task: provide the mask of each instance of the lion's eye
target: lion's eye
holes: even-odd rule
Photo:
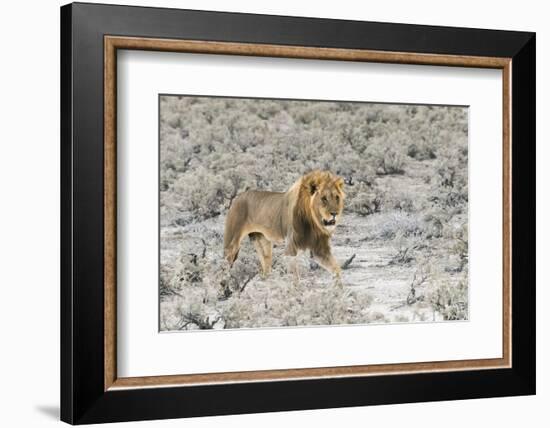
[[[335,200],[336,198],[336,202],[339,202],[340,199],[339,196],[336,196]]]
[[[324,196],[321,198],[322,202],[326,204],[327,202],[327,198]]]

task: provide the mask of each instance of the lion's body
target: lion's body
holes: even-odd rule
[[[343,181],[329,172],[314,171],[302,177],[286,192],[247,191],[239,195],[233,202],[226,218],[224,237],[224,256],[231,266],[236,259],[243,239],[249,236],[257,251],[264,276],[270,272],[272,261],[272,244],[286,242],[286,256],[296,256],[299,250],[309,250],[322,266],[338,276],[341,270],[330,251],[330,237],[342,212],[344,195],[342,189]]]

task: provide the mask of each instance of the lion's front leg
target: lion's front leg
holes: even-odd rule
[[[291,240],[289,240],[284,253],[287,259],[289,272],[291,272],[293,277],[293,284],[298,286],[300,279],[300,275],[298,261],[297,259],[298,251],[297,249]]]
[[[341,278],[341,268],[340,266],[332,254],[330,253],[324,255],[320,255],[314,254],[315,259],[317,260],[320,265],[328,271],[333,274],[334,278],[334,284],[339,287],[343,286]]]

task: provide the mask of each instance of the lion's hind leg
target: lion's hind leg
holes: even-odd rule
[[[254,232],[249,234],[250,239],[254,246],[258,255],[260,262],[262,273],[262,277],[265,278],[271,273],[272,263],[272,244],[263,234],[258,232]]]
[[[236,236],[228,242],[224,242],[224,257],[229,264],[230,267],[232,267],[239,254],[241,244],[241,240],[238,235]]]
[[[236,246],[232,246],[225,250],[225,258],[232,268],[233,264],[237,258],[240,250],[240,247]]]
[[[245,215],[243,215],[243,203],[237,199],[233,203],[228,213],[225,221],[224,238],[224,257],[231,267],[237,258],[240,250],[241,242],[244,236],[246,236],[245,232],[246,224]]]

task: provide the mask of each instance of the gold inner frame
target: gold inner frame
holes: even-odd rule
[[[507,368],[511,366],[511,187],[512,183],[511,142],[511,58],[488,57],[390,52],[364,50],[240,43],[109,36],[104,36],[104,386],[105,390],[128,388],[174,386],[187,386],[206,384],[323,378],[354,377],[373,375]],[[116,127],[117,49],[213,54],[311,59],[470,67],[502,69],[503,87],[503,290],[503,322],[502,327],[503,341],[502,358],[391,364],[365,365],[313,368],[252,371],[121,378],[117,377],[116,337],[117,333],[116,314],[116,190],[117,186],[116,155]]]

